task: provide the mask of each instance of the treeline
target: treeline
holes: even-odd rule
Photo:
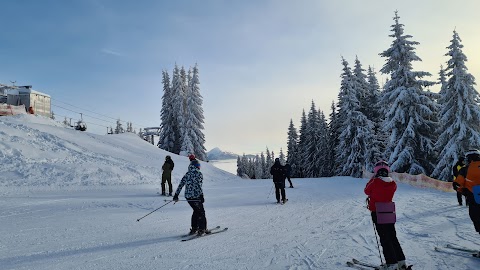
[[[353,68],[342,58],[341,85],[337,101],[332,103],[328,117],[312,102],[307,114],[303,110],[298,131],[291,120],[288,128],[287,151],[287,161],[292,167],[292,177],[326,177],[335,175],[361,177],[363,168],[371,172],[373,163],[379,160],[386,160],[393,171],[412,174],[423,174],[446,181],[452,178],[451,167],[467,150],[480,147],[480,118],[479,95],[475,87],[475,80],[466,67],[467,58],[462,50],[463,46],[458,33],[454,31],[445,55],[449,58],[444,67],[440,65],[439,78],[435,82],[425,79],[431,76],[429,72],[413,70],[413,63],[422,59],[415,54],[415,48],[419,43],[411,40],[413,37],[404,33],[404,25],[400,23],[398,15],[395,11],[394,22],[391,28],[392,45],[378,55],[386,59],[380,72],[389,77],[386,83],[380,88],[374,69],[370,66],[365,70],[357,56]],[[440,84],[441,88],[440,93],[433,93],[428,88],[435,84]]]

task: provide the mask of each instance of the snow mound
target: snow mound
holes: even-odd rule
[[[0,186],[83,186],[151,184],[160,182],[162,172],[161,168],[166,155],[170,155],[175,163],[175,169],[172,176],[174,184],[178,182],[185,173],[189,163],[187,158],[169,153],[146,142],[133,133],[129,133],[109,135],[99,135],[77,131],[51,119],[30,115],[14,115],[0,118],[0,157],[2,161],[0,165]],[[204,174],[205,181],[222,181],[239,179],[233,175],[218,169],[202,161],[202,170]]]

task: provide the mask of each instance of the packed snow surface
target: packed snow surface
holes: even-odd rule
[[[348,269],[345,261],[355,258],[375,263],[380,263],[375,235],[363,192],[367,179],[344,177],[309,179],[292,179],[295,188],[286,190],[289,201],[286,205],[276,205],[271,180],[244,180],[204,162],[201,169],[204,174],[205,207],[209,228],[218,225],[229,228],[227,232],[181,243],[181,236],[189,230],[191,209],[186,202],[171,203],[137,222],[142,217],[166,203],[172,197],[163,197],[156,194],[160,186],[161,166],[168,153],[176,164],[173,173],[174,190],[187,168],[188,159],[161,150],[132,134],[107,135],[101,136],[66,128],[52,120],[28,115],[0,117],[0,269],[185,269]],[[480,260],[472,257],[446,254],[434,251],[434,247],[456,242],[466,247],[480,249],[480,236],[475,232],[466,207],[457,205],[455,194],[427,189],[421,189],[399,183],[395,198],[397,209],[397,233],[409,263],[416,269],[432,270],[445,269],[480,269]]]

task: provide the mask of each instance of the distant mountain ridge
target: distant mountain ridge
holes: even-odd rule
[[[238,155],[234,153],[223,151],[217,147],[216,147],[211,150],[207,152],[207,156],[208,160],[218,160],[233,159],[237,159]]]

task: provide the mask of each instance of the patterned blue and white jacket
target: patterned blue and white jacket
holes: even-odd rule
[[[187,172],[181,180],[175,194],[178,197],[184,185],[185,187],[185,199],[195,199],[199,198],[204,195],[202,189],[203,179],[203,175],[198,168],[193,165],[189,165]]]

